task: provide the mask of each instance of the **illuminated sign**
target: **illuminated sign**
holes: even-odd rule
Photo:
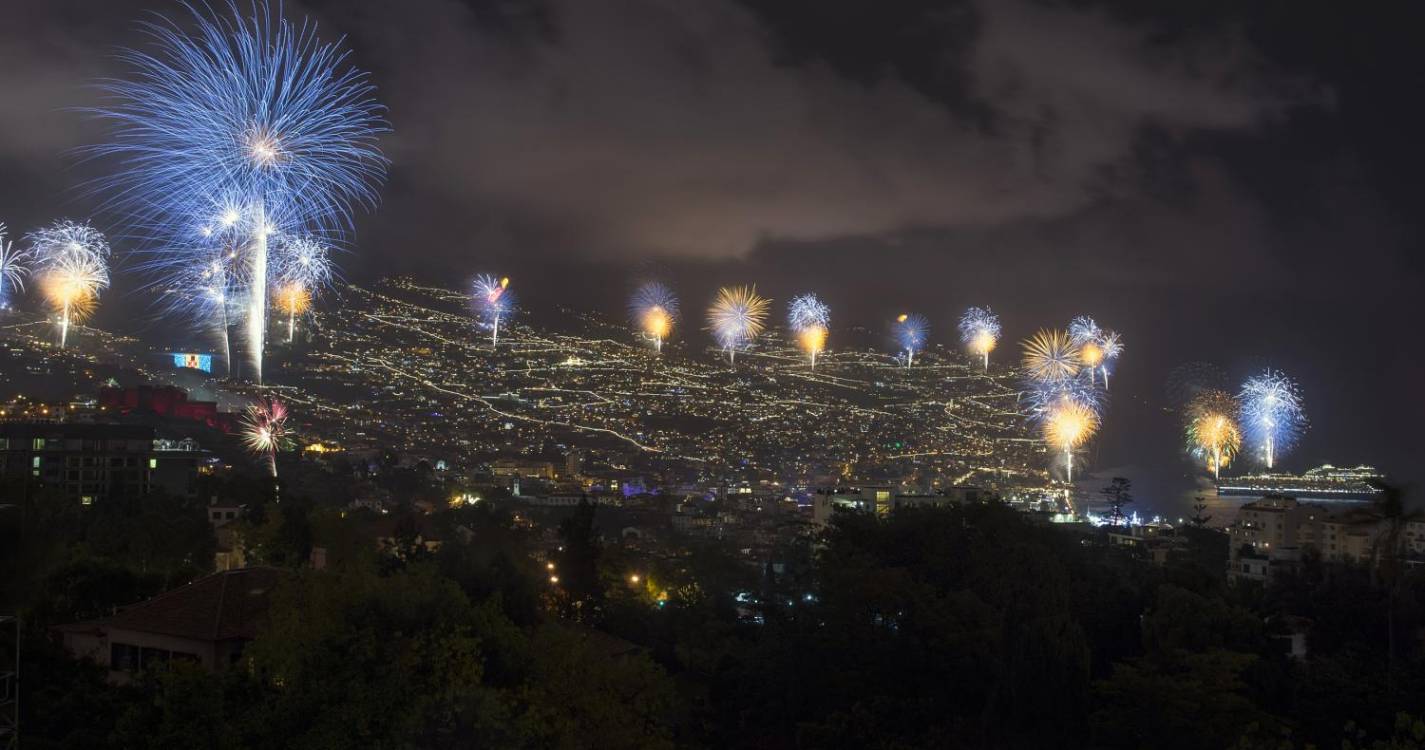
[[[184,353],[176,353],[172,354],[174,366],[179,368],[196,369],[211,373],[212,371],[212,355],[208,354]]]

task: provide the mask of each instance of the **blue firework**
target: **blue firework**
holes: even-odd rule
[[[910,366],[913,362],[915,352],[923,350],[928,337],[929,327],[927,319],[922,314],[908,313],[898,316],[893,328],[893,333],[900,348],[906,352],[906,365]]]
[[[1269,469],[1273,467],[1277,458],[1292,448],[1307,424],[1297,384],[1282,372],[1268,369],[1245,381],[1239,393],[1240,422],[1250,448]]]
[[[111,126],[111,140],[91,149],[92,155],[111,159],[115,170],[93,186],[107,196],[105,206],[123,214],[145,257],[142,265],[169,284],[189,272],[190,265],[202,261],[210,245],[194,239],[221,226],[228,232],[245,287],[248,347],[259,379],[267,309],[266,291],[274,270],[268,264],[269,242],[278,236],[317,234],[335,242],[349,228],[355,208],[374,206],[387,164],[376,139],[387,129],[367,76],[349,65],[347,50],[319,40],[314,22],[291,23],[265,2],[253,2],[246,13],[230,0],[221,14],[204,5],[184,5],[191,17],[182,24],[161,16],[141,24],[148,47],[123,52],[120,58],[130,69],[128,77],[100,82],[109,102],[94,113]]]

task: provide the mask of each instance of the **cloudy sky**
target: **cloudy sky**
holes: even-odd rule
[[[876,328],[903,308],[922,311],[948,343],[958,311],[973,303],[995,306],[1013,338],[1085,311],[1123,332],[1129,346],[1098,455],[1099,466],[1150,465],[1176,470],[1174,419],[1165,414],[1164,381],[1181,361],[1212,360],[1236,378],[1270,364],[1300,379],[1314,421],[1296,464],[1377,462],[1406,479],[1421,477],[1425,407],[1412,388],[1423,381],[1419,178],[1425,159],[1417,91],[1423,72],[1412,35],[1425,19],[1412,3],[1091,2],[967,1],[500,0],[308,0],[287,5],[288,16],[312,15],[328,38],[346,37],[355,63],[371,72],[394,130],[382,143],[393,163],[380,210],[361,219],[344,273],[355,280],[397,271],[446,280],[489,270],[510,274],[532,308],[559,301],[618,312],[633,276],[664,275],[696,309],[717,282],[754,281],[777,299],[815,288],[834,304],[839,322]],[[96,166],[77,163],[72,151],[104,135],[74,109],[94,103],[93,79],[119,73],[113,49],[139,40],[133,26],[147,12],[182,13],[169,1],[7,0],[0,50],[0,218],[16,229],[92,210],[74,189]]]

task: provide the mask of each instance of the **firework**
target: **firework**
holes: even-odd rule
[[[653,341],[656,351],[661,353],[661,346],[668,338],[677,321],[679,306],[677,296],[666,286],[657,282],[650,282],[644,284],[637,289],[630,301],[629,308],[631,320],[641,335]]]
[[[66,346],[69,325],[83,321],[96,307],[99,293],[110,285],[108,264],[110,251],[105,235],[88,225],[65,220],[27,235],[29,254],[37,261],[35,274],[43,295],[59,318],[60,348]]]
[[[1029,405],[1032,414],[1043,415],[1063,401],[1070,401],[1101,415],[1104,409],[1104,392],[1092,383],[1082,378],[1070,378],[1054,381],[1045,381],[1026,377],[1026,390],[1020,395]]]
[[[497,346],[500,323],[513,309],[514,298],[509,289],[510,281],[508,277],[497,277],[486,274],[478,277],[475,281],[473,295],[479,316],[492,331],[492,346]]]
[[[272,477],[277,478],[276,453],[284,447],[287,441],[287,426],[288,411],[285,404],[276,398],[260,400],[246,409],[242,419],[242,439],[246,448],[253,453],[262,456],[267,463]]]
[[[1238,397],[1240,404],[1240,420],[1248,443],[1259,455],[1268,469],[1272,469],[1276,458],[1291,448],[1306,425],[1298,389],[1294,381],[1279,371],[1268,369],[1250,378],[1243,384]]]
[[[196,262],[190,238],[193,217],[209,215],[214,202],[224,205],[220,215],[233,233],[232,249],[240,255],[248,348],[255,380],[261,381],[269,283],[269,240],[278,234],[311,232],[334,238],[350,228],[354,208],[373,206],[387,166],[376,139],[386,128],[366,75],[349,67],[345,50],[319,40],[313,22],[292,23],[281,17],[281,9],[256,0],[245,10],[229,0],[226,14],[214,14],[206,4],[188,5],[192,18],[180,22],[160,17],[140,25],[150,48],[120,53],[132,73],[125,79],[101,82],[110,103],[94,113],[112,126],[112,140],[90,150],[96,156],[112,159],[116,170],[93,187],[111,196],[105,206],[125,214],[148,261],[142,265],[162,278],[179,278]]]
[[[233,291],[238,284],[235,265],[236,255],[228,249],[214,249],[203,255],[181,276],[174,279],[173,285],[164,288],[163,298],[170,313],[190,317],[199,325],[215,331],[221,339],[226,364],[230,376],[232,371],[230,332],[231,321],[241,314],[238,297]]]
[[[295,321],[296,317],[303,314],[310,308],[312,301],[312,294],[306,287],[296,282],[288,282],[279,286],[274,295],[274,300],[278,309],[288,316],[288,335],[287,339],[289,343],[293,340]]]
[[[1028,375],[1034,380],[1044,383],[1055,383],[1075,378],[1081,371],[1081,352],[1080,347],[1069,334],[1059,330],[1041,330],[1023,344],[1024,352],[1023,365]]]
[[[738,349],[747,345],[760,334],[764,326],[771,300],[758,295],[754,286],[721,287],[708,313],[708,328],[728,354],[730,363],[735,363],[735,354]]]
[[[1212,470],[1215,478],[1220,477],[1221,469],[1230,464],[1240,448],[1242,436],[1235,417],[1238,407],[1236,400],[1228,393],[1218,390],[1205,390],[1192,399],[1185,411],[1185,428],[1189,449],[1195,455],[1203,459]]]
[[[1072,319],[1068,328],[1068,336],[1075,345],[1082,346],[1090,342],[1098,342],[1102,337],[1103,331],[1093,318],[1089,316],[1081,315]]]
[[[912,366],[915,352],[923,348],[928,337],[929,327],[927,319],[922,315],[911,313],[903,313],[897,317],[893,329],[896,340],[901,348],[906,351],[906,367]]]
[[[1073,452],[1091,438],[1099,427],[1099,416],[1095,411],[1071,399],[1063,399],[1049,407],[1042,417],[1041,426],[1044,439],[1050,447],[1063,452],[1066,462],[1066,480],[1072,483],[1073,459]]]
[[[23,250],[15,250],[12,242],[7,239],[7,227],[0,222],[0,310],[7,309],[9,305],[8,296],[11,291],[24,291],[24,279],[29,273],[30,254]]]
[[[823,351],[828,337],[830,313],[829,307],[814,294],[807,293],[794,298],[789,305],[788,314],[789,326],[796,336],[799,345],[810,358],[810,367],[814,368],[817,356]]]
[[[988,308],[970,307],[960,319],[959,326],[962,342],[973,355],[982,357],[984,370],[988,372],[988,357],[996,346],[1001,333],[1001,328],[998,316]]]
[[[1120,356],[1124,348],[1121,336],[1116,332],[1105,329],[1097,343],[1102,353],[1101,361],[1099,368],[1103,378],[1104,388],[1108,388],[1110,372],[1110,364]]]
[[[310,308],[314,293],[329,282],[332,272],[327,247],[314,237],[294,238],[283,243],[278,254],[276,304],[279,310],[288,316],[288,343],[293,342],[296,317],[303,314]]]

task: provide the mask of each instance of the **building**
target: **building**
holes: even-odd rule
[[[0,423],[0,477],[12,480],[28,478],[60,491],[67,497],[83,504],[109,497],[142,496],[156,489],[191,498],[196,492],[196,479],[199,473],[208,470],[214,459],[191,439],[171,440],[157,437],[155,427],[141,425],[67,423]]]
[[[187,391],[173,386],[157,386],[143,385],[135,387],[102,387],[99,391],[98,404],[111,414],[127,415],[134,414],[148,414],[171,419],[197,422],[228,433],[236,428],[235,415],[218,411],[216,401],[189,401]]]
[[[266,618],[272,590],[279,582],[283,573],[273,568],[247,568],[217,573],[123,609],[111,616],[92,621],[54,626],[66,650],[77,658],[84,658],[109,668],[108,681],[118,684],[127,683],[137,672],[165,667],[176,660],[193,662],[212,672],[224,672],[238,663],[245,645],[256,637]]]
[[[1274,569],[1295,566],[1309,550],[1325,561],[1341,563],[1366,563],[1383,553],[1382,540],[1389,530],[1391,521],[1381,518],[1372,507],[1353,507],[1338,511],[1321,505],[1299,503],[1295,498],[1275,496],[1242,505],[1237,521],[1226,529],[1231,539],[1229,573],[1235,579],[1270,580]],[[1425,556],[1425,521],[1413,520],[1404,523],[1400,531],[1396,553],[1405,556],[1410,564],[1420,564]]]
[[[494,477],[501,478],[529,478],[553,481],[556,477],[554,464],[549,461],[532,460],[509,458],[500,458],[491,463],[491,472]]]
[[[842,487],[820,490],[814,496],[812,518],[814,527],[818,530],[824,529],[829,523],[838,508],[850,511],[872,513],[878,516],[884,516],[899,508],[916,507],[933,507],[978,502],[986,498],[984,490],[971,486],[954,486],[943,488],[932,494],[897,493],[891,485],[866,485],[857,487]]]

